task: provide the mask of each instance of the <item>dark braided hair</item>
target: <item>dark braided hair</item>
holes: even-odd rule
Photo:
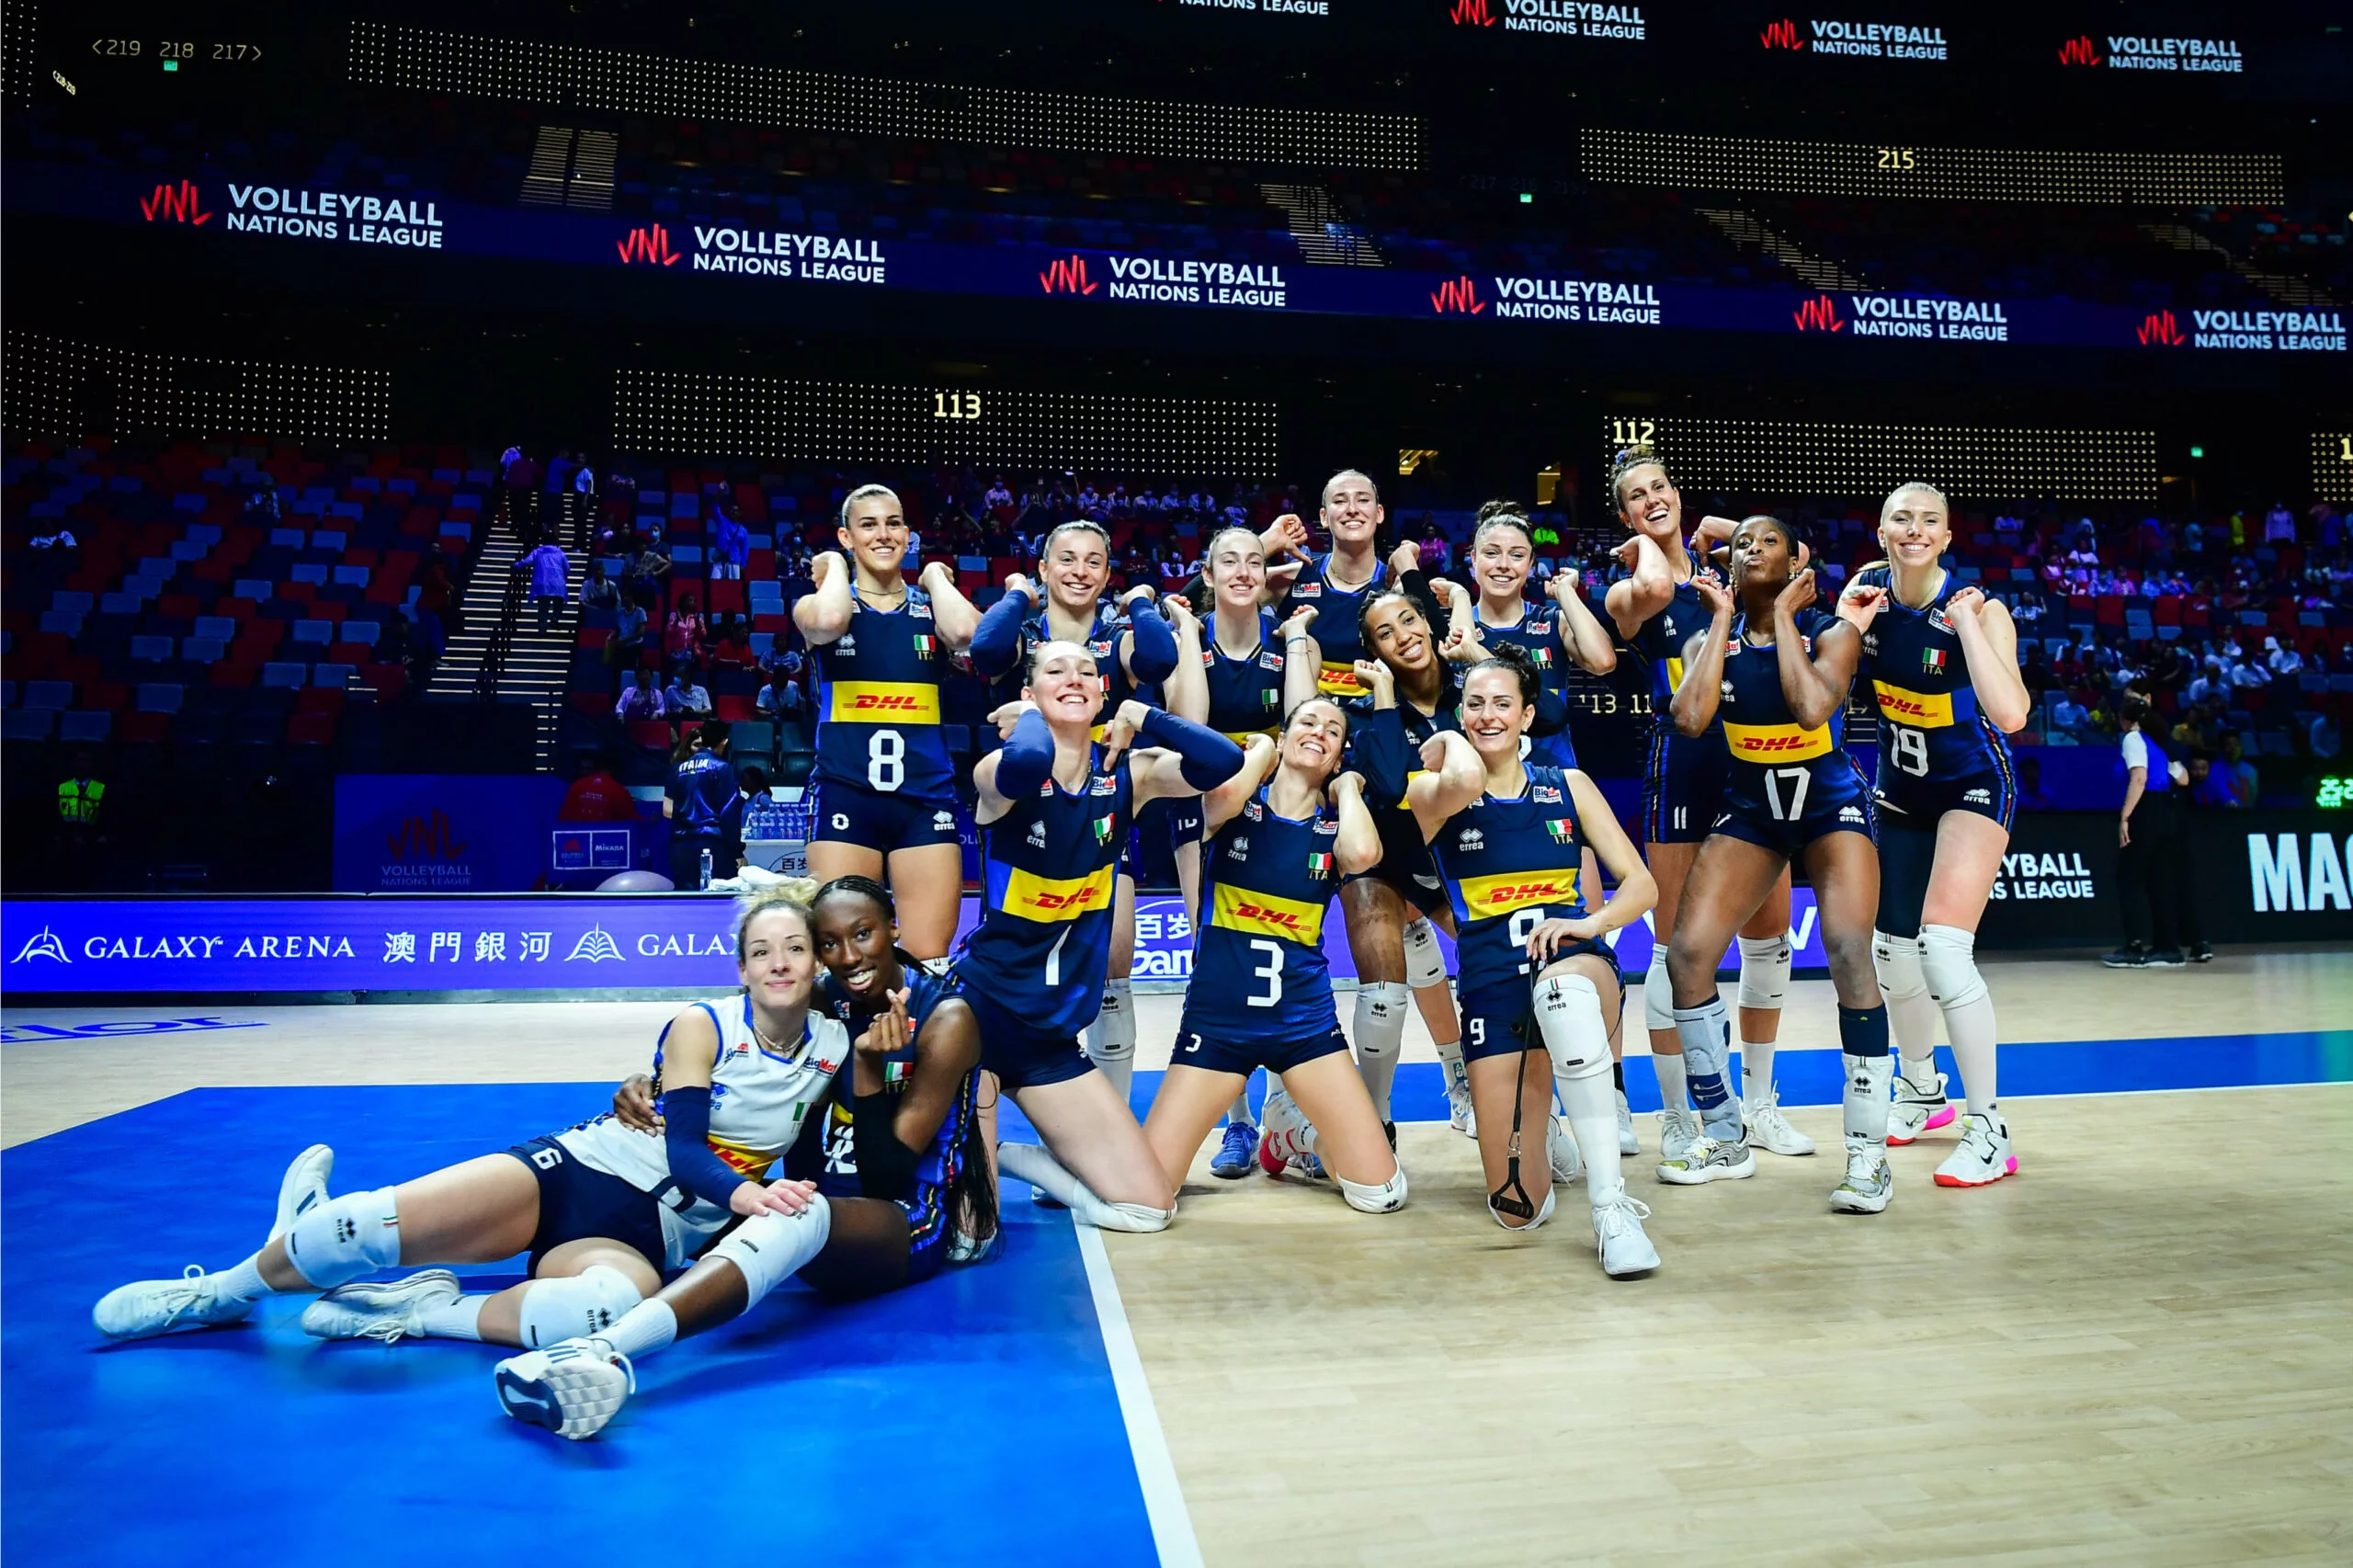
[[[1532,709],[1538,703],[1543,688],[1540,672],[1529,652],[1518,643],[1501,642],[1491,644],[1490,655],[1472,665],[1463,674],[1462,684],[1466,689],[1470,679],[1483,670],[1495,668],[1504,670],[1517,682],[1523,704]]]

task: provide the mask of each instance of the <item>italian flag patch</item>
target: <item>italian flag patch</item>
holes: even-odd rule
[[[1094,819],[1094,831],[1096,839],[1098,845],[1108,843],[1112,836],[1113,825],[1113,819],[1109,817]]]
[[[1940,672],[1946,667],[1946,651],[1941,648],[1931,647],[1923,650],[1923,661],[1924,670],[1930,672]]]
[[[1307,857],[1310,872],[1321,874],[1327,873],[1334,868],[1334,858],[1330,853],[1312,853]]]
[[[934,652],[935,641],[931,635],[924,634],[915,634],[913,639],[915,652],[928,655]]]
[[[1564,844],[1573,842],[1574,835],[1574,818],[1548,819],[1545,824],[1548,832],[1554,841]]]

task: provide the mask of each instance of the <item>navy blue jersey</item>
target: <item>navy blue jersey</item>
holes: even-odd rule
[[[1352,669],[1356,660],[1369,657],[1358,637],[1359,613],[1364,600],[1387,585],[1391,575],[1387,562],[1376,560],[1370,582],[1358,589],[1345,589],[1333,583],[1328,574],[1332,556],[1328,553],[1313,558],[1300,569],[1280,608],[1279,618],[1286,619],[1302,608],[1313,608],[1319,612],[1307,630],[1318,642],[1321,656],[1318,685],[1323,695],[1344,698],[1363,695],[1365,690]]]
[[[1735,617],[1726,656],[1719,720],[1730,760],[1725,802],[1734,812],[1763,821],[1795,822],[1818,818],[1841,807],[1859,806],[1869,795],[1855,763],[1843,750],[1844,714],[1842,703],[1822,726],[1800,727],[1784,693],[1775,645],[1752,646],[1744,640],[1745,617]],[[1795,617],[1804,650],[1810,659],[1819,636],[1838,623],[1834,617],[1809,608]]]
[[[1264,786],[1210,842],[1203,861],[1204,909],[1180,1029],[1220,1040],[1293,1042],[1324,1037],[1338,1026],[1323,946],[1323,921],[1332,893],[1341,880],[1335,858],[1339,821],[1327,804],[1308,819],[1287,819],[1271,810]]]
[[[1526,650],[1537,666],[1542,686],[1567,708],[1567,674],[1574,665],[1557,604],[1524,604],[1519,623],[1509,627],[1495,626],[1478,619],[1479,636],[1492,648],[1507,642]],[[1529,762],[1565,769],[1576,767],[1574,744],[1566,726],[1549,735],[1528,735],[1522,756]]]
[[[1214,622],[1204,625],[1202,656],[1209,691],[1208,725],[1243,744],[1251,734],[1277,734],[1282,721],[1281,703],[1284,680],[1284,651],[1278,639],[1278,621],[1269,611],[1259,612],[1259,642],[1250,653],[1229,657],[1217,644]]]
[[[1119,659],[1120,642],[1131,629],[1128,618],[1108,600],[1097,605],[1088,633],[1077,641],[1094,654],[1106,696],[1097,718],[1098,726],[1108,722],[1121,703],[1140,694]],[[1026,683],[1031,657],[1039,644],[1054,639],[1047,625],[1045,609],[1041,607],[1023,623],[1014,665],[992,686],[993,698],[999,703],[1017,700]]]
[[[1435,710],[1427,715],[1402,698],[1392,710],[1376,710],[1370,694],[1345,704],[1349,716],[1349,747],[1347,765],[1366,778],[1364,798],[1381,839],[1382,859],[1377,870],[1393,881],[1418,880],[1431,892],[1437,892],[1436,866],[1404,795],[1413,778],[1423,771],[1419,750],[1438,732],[1460,729],[1460,687],[1451,665],[1442,666],[1442,686]]]
[[[911,585],[902,609],[880,611],[858,600],[843,636],[830,644],[813,646],[809,659],[817,721],[813,776],[819,783],[844,783],[873,790],[945,799],[953,796],[953,776],[940,725],[940,678],[946,653],[938,644],[928,597]]]
[[[955,962],[957,974],[981,989],[996,1006],[1033,1022],[1043,1032],[1074,1034],[1097,1017],[1108,971],[1113,921],[1114,877],[1127,842],[1132,809],[1132,788],[1125,753],[1108,772],[1092,771],[1080,793],[1066,792],[1051,775],[1033,794],[1013,801],[1006,814],[983,829],[984,903],[981,923],[967,936]]]
[[[1650,670],[1652,700],[1655,722],[1661,727],[1673,730],[1669,706],[1684,674],[1684,651],[1690,638],[1706,630],[1712,620],[1691,581],[1676,585],[1670,603],[1643,622],[1626,644],[1645,661]],[[1632,573],[1621,565],[1611,574],[1610,583],[1629,579]]]
[[[1952,593],[1964,585],[1950,572],[1928,605],[1915,610],[1894,600],[1890,568],[1876,565],[1857,574],[1855,582],[1889,590],[1888,599],[1863,637],[1863,659],[1858,679],[1869,678],[1882,724],[1878,778],[1881,791],[1901,804],[1905,787],[1920,782],[1945,783],[2010,771],[2007,739],[1981,710],[1957,634],[1945,610]]]
[[[1529,764],[1525,793],[1505,800],[1483,794],[1447,821],[1429,843],[1451,899],[1457,924],[1458,983],[1465,996],[1528,976],[1540,968],[1527,958],[1526,942],[1536,926],[1547,918],[1580,918],[1587,913],[1580,881],[1584,839],[1564,769]]]
[[[730,835],[740,823],[741,795],[733,767],[724,757],[699,748],[676,766],[667,793],[674,803],[673,835],[696,840],[717,840]]]
[[[838,1075],[820,1114],[812,1115],[786,1167],[787,1176],[813,1181],[827,1198],[897,1197],[863,1191],[857,1161],[857,1127],[851,1104],[855,1067]],[[961,1144],[975,1110],[978,1067],[965,1074],[949,1111],[927,1147],[919,1152],[915,1169],[915,1193],[906,1206],[911,1225],[937,1223],[941,1219],[938,1194],[953,1183],[960,1164]],[[885,1059],[884,1091],[893,1104],[905,1089],[915,1061],[914,1043],[940,1003],[956,995],[953,983],[904,960],[903,966],[910,1028],[910,1047]],[[820,1010],[840,1021],[855,1044],[873,1016],[858,1010],[829,975],[820,975],[816,1005]],[[869,1126],[870,1137],[888,1130]],[[913,1239],[919,1248],[925,1241],[921,1232]]]

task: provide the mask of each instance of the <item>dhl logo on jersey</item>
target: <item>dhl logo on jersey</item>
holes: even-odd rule
[[[922,683],[872,682],[838,682],[831,687],[827,718],[835,722],[870,723],[896,722],[937,724],[940,718],[938,689],[936,685]]]
[[[1809,760],[1827,754],[1832,748],[1827,726],[1806,730],[1795,724],[1745,725],[1726,722],[1723,729],[1733,758],[1756,764]]]
[[[1273,936],[1312,946],[1320,945],[1324,905],[1262,893],[1220,882],[1214,889],[1213,926],[1252,936]]]
[[[1875,679],[1872,684],[1881,717],[1890,722],[1915,728],[1949,727],[1954,722],[1952,694],[1923,694]]]
[[[1334,698],[1346,698],[1364,695],[1367,689],[1357,676],[1352,664],[1325,661],[1319,666],[1318,687],[1322,695]]]
[[[1005,913],[1039,923],[1061,923],[1074,920],[1086,914],[1109,908],[1112,898],[1114,868],[1107,865],[1083,877],[1067,879],[1046,878],[1017,868],[1010,869],[1000,903]]]
[[[707,1141],[713,1154],[732,1169],[749,1178],[757,1178],[781,1155],[781,1149],[767,1149],[737,1142],[707,1134]]]
[[[1462,880],[1460,887],[1464,907],[1472,920],[1500,917],[1531,904],[1575,904],[1578,901],[1578,872],[1570,870],[1558,872],[1506,873]]]

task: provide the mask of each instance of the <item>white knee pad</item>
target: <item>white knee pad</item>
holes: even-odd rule
[[[1792,965],[1792,949],[1786,933],[1765,938],[1738,938],[1741,960],[1737,1003],[1743,1008],[1778,1010],[1782,1007]]]
[[[1599,996],[1593,981],[1579,973],[1553,975],[1540,982],[1535,990],[1535,1012],[1539,1028],[1557,1078],[1578,1079],[1608,1074],[1613,1063]]]
[[[1987,994],[1987,987],[1973,960],[1974,934],[1956,927],[1930,925],[1922,926],[1917,944],[1918,962],[1929,993],[1943,1008],[1953,1008],[1977,1000]]]
[[[1433,924],[1427,916],[1407,925],[1404,934],[1404,949],[1408,985],[1416,990],[1446,983],[1449,976]]]
[[[544,1347],[570,1338],[602,1335],[643,1297],[626,1275],[609,1266],[597,1265],[574,1277],[534,1280],[522,1297],[517,1321],[525,1347]]]
[[[1552,1215],[1555,1208],[1555,1193],[1548,1183],[1540,1207],[1534,1218],[1524,1225],[1513,1226],[1507,1223],[1501,1213],[1496,1210],[1491,1199],[1488,1205],[1490,1212],[1502,1228],[1520,1233],[1525,1233],[1541,1228]]]
[[[1352,1182],[1344,1177],[1336,1177],[1346,1201],[1352,1208],[1367,1213],[1388,1213],[1402,1209],[1407,1200],[1407,1179],[1401,1165],[1392,1178],[1383,1184],[1368,1186]]]
[[[810,1207],[795,1216],[765,1210],[745,1221],[707,1253],[706,1257],[724,1258],[734,1265],[746,1281],[748,1310],[818,1255],[830,1236],[830,1206],[821,1194],[810,1199]]]
[[[1876,929],[1873,934],[1873,964],[1880,986],[1888,1002],[1898,1002],[1925,994],[1927,988],[1921,946],[1918,939],[1893,936]]]
[[[1675,1027],[1672,984],[1667,967],[1666,942],[1662,939],[1655,939],[1643,986],[1646,1028],[1653,1031],[1672,1031]]]
[[[400,1235],[394,1188],[386,1187],[343,1196],[314,1208],[299,1219],[284,1236],[289,1260],[305,1281],[322,1290],[331,1289],[400,1262]]]

